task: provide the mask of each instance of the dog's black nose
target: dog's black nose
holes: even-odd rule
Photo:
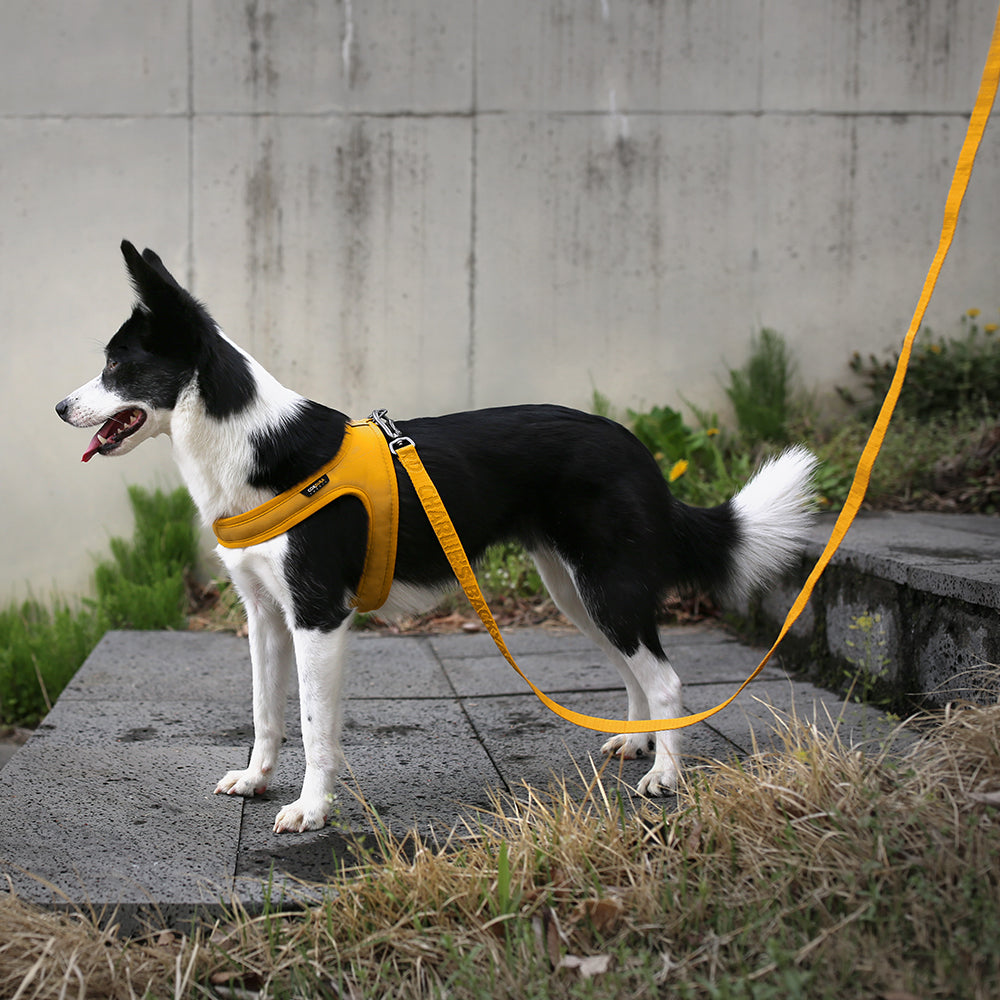
[[[69,407],[69,403],[67,399],[64,399],[57,403],[55,409],[58,415],[61,419],[66,420]]]

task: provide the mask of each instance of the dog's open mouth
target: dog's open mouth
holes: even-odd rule
[[[128,408],[117,413],[104,423],[100,430],[94,435],[82,457],[82,462],[87,462],[97,453],[108,454],[116,449],[124,439],[137,431],[146,420],[146,413],[140,408]]]

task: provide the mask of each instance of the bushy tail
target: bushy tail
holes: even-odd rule
[[[793,446],[762,465],[752,478],[730,501],[730,509],[735,521],[737,541],[732,554],[731,573],[726,589],[732,595],[744,595],[769,584],[792,564],[801,551],[803,537],[813,518],[815,493],[811,478],[817,463],[816,457],[804,446]]]

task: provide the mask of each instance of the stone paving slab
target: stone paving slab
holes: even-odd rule
[[[249,801],[212,794],[224,771],[246,765],[252,738],[249,652],[246,640],[212,633],[113,633],[105,637],[33,737],[0,773],[0,872],[23,897],[40,902],[119,908],[118,921],[130,932],[149,920],[178,923],[198,912],[217,916],[234,895],[251,908],[268,896],[300,895],[299,881],[321,881],[355,858],[357,845],[371,843],[373,814],[399,837],[414,829],[443,841],[499,793],[515,793],[524,781],[545,788],[556,778],[579,790],[605,762],[598,751],[606,736],[559,720],[537,701],[481,634],[399,638],[359,634],[352,645],[343,742],[349,768],[333,822],[327,829],[297,836],[270,832],[280,805],[297,797],[304,767],[295,691],[289,692],[288,737],[274,782],[265,795]],[[625,694],[612,668],[575,631],[511,630],[508,642],[531,676],[569,708],[610,718],[624,712]],[[818,718],[839,717],[837,697],[787,676],[772,663],[731,708],[686,733],[685,754],[693,759],[731,759],[765,738],[771,719],[758,697]],[[740,644],[718,628],[665,629],[664,641],[685,686],[685,707],[695,712],[729,696],[758,661],[761,651]],[[609,762],[602,779],[631,808],[632,790],[650,762]]]
[[[907,585],[916,591],[957,598],[972,604],[1000,609],[1000,518],[969,514],[944,514],[928,512],[865,512],[857,517],[831,563],[852,566],[873,577]],[[833,515],[824,515],[811,532],[809,551],[817,557],[831,535],[834,519]]]

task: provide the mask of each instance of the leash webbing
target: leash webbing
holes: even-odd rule
[[[829,540],[791,608],[773,644],[751,676],[722,707],[730,703],[763,668],[804,609],[818,580],[846,535],[867,492],[873,467],[882,445],[904,381],[913,345],[955,234],[960,209],[966,193],[974,162],[994,103],[1000,79],[1000,10],[999,8],[977,96],[946,200],[939,242],[901,348],[894,375],[870,436],[861,454],[847,499],[836,521]]]
[[[504,657],[546,707],[564,719],[582,727],[609,733],[638,733],[687,727],[710,717],[731,704],[765,666],[804,609],[817,582],[846,535],[867,492],[873,466],[882,445],[903,384],[913,344],[955,234],[960,207],[965,196],[972,168],[995,98],[1000,77],[1000,13],[999,9],[990,46],[974,108],[946,201],[940,240],[899,355],[895,373],[872,431],[860,457],[848,495],[827,544],[790,609],[774,643],[751,674],[728,699],[711,709],[675,719],[634,721],[614,720],[584,715],[559,705],[533,684],[516,663],[481,592],[474,573],[441,499],[411,442],[393,449],[410,477],[445,554],[468,599]]]

